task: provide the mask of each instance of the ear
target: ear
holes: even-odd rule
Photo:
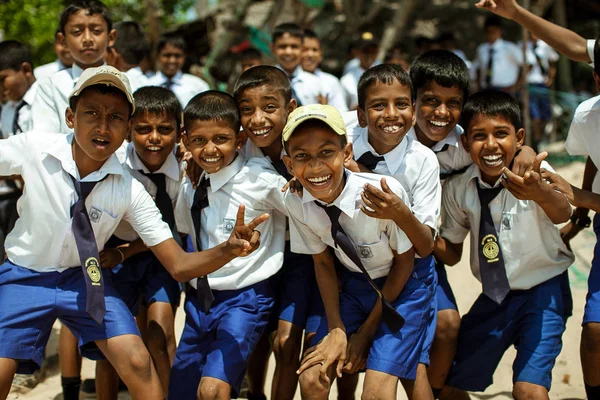
[[[69,129],[74,129],[74,124],[75,114],[70,107],[67,107],[66,111],[65,112],[65,117],[66,123]]]
[[[359,107],[358,107],[356,111],[357,111],[357,116],[359,124],[361,128],[366,128],[367,126],[367,119],[364,111]]]
[[[290,113],[298,107],[296,99],[294,99],[292,98],[288,104],[287,106],[288,114]]]
[[[518,148],[519,148],[524,144],[525,134],[525,130],[522,128],[516,132],[517,149]]]
[[[344,151],[344,158],[343,160],[345,165],[353,160],[353,147],[351,142],[347,143],[343,151]]]
[[[237,134],[236,142],[236,146],[237,150],[241,150],[245,145],[247,141],[248,138],[247,134],[245,130],[240,130]]]
[[[182,126],[181,133],[181,140],[183,143],[186,149],[189,149],[189,145],[188,136]]]
[[[60,43],[64,46],[68,48],[67,44],[66,43],[66,39],[65,35],[61,32],[58,32],[56,36],[58,42]]]
[[[107,47],[111,47],[114,46],[115,38],[116,40],[116,35],[117,33],[115,29],[113,29],[109,32],[108,36],[108,40]]]
[[[21,64],[20,69],[25,75],[31,74],[33,73],[33,69],[31,64],[29,62],[25,62]]]
[[[463,133],[465,134],[460,135],[461,141],[463,145],[463,146],[468,153],[469,151],[469,143],[467,135],[467,132]]]
[[[286,154],[283,157],[283,161],[289,173],[295,176],[295,174],[292,165],[292,161],[290,157]]]

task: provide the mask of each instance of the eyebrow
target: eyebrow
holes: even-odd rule
[[[271,95],[260,96],[260,100],[275,100],[275,101],[279,100],[278,97],[279,96]],[[251,99],[247,98],[242,98],[238,103],[251,102]]]
[[[381,101],[387,101],[388,99],[381,97],[379,98],[369,99],[368,103],[370,104],[371,103]],[[394,99],[395,101],[400,100],[410,100],[410,97],[406,96],[401,96],[403,97],[397,97]]]

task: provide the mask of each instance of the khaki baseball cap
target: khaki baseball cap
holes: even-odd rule
[[[297,108],[289,115],[288,120],[283,130],[282,136],[282,140],[284,143],[288,141],[297,127],[304,122],[311,119],[316,119],[325,122],[336,133],[341,136],[346,136],[345,124],[339,111],[335,108],[329,105],[311,104],[313,105],[302,106]]]
[[[124,93],[128,101],[132,106],[132,113],[135,109],[135,104],[130,85],[129,80],[126,75],[110,65],[103,66],[85,69],[77,82],[73,91],[69,96],[69,100],[73,97],[79,95],[84,89],[93,85],[102,84],[115,87]]]

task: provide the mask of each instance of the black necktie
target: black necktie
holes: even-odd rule
[[[292,179],[293,177],[289,172],[282,159],[279,160],[272,164],[273,165],[277,172],[282,176],[288,181]]]
[[[174,81],[170,78],[168,78],[161,86],[170,90],[172,90],[173,84],[174,86]]]
[[[492,48],[490,44],[489,55],[488,64],[487,66],[485,80],[486,84],[486,88],[488,88],[491,86],[493,70],[493,60],[495,51],[493,47]]]
[[[19,118],[20,110],[28,103],[23,100],[17,105],[15,109],[15,113],[13,121],[13,134],[17,134],[23,132],[22,129],[19,124]]]
[[[156,185],[157,189],[155,198],[155,202],[160,212],[161,212],[163,221],[167,223],[173,231],[175,224],[175,219],[173,209],[172,201],[166,189],[166,176],[162,173],[145,173],[142,171],[140,171],[152,181]]]
[[[79,198],[71,208],[72,224],[72,228],[86,284],[86,311],[98,324],[102,323],[104,316],[106,312],[104,294],[104,283],[101,270],[97,245],[91,223],[85,204],[85,200],[98,182],[81,182],[69,174],[69,176],[72,180],[75,190]]]
[[[361,164],[371,171],[375,169],[377,165],[380,161],[384,161],[384,157],[382,156],[377,156],[372,153],[373,152],[368,151],[363,154],[357,159],[357,163]]]
[[[382,320],[388,327],[394,333],[399,331],[405,323],[404,319],[396,310],[383,296],[382,292],[376,285],[370,276],[359,257],[354,245],[341,226],[339,222],[339,218],[341,214],[341,210],[335,205],[326,206],[320,203],[315,201],[315,204],[324,209],[331,222],[331,232],[335,245],[341,249],[354,263],[361,271],[367,281],[375,291],[381,300],[382,304]]]
[[[479,232],[479,253],[478,251],[480,272],[483,289],[483,293],[499,305],[511,290],[508,280],[502,253],[489,207],[489,203],[496,197],[503,188],[503,185],[490,189],[482,188],[477,180],[477,192],[480,200],[481,208],[481,212]]]
[[[196,242],[198,251],[202,250],[200,237],[201,227],[201,210],[209,205],[208,194],[207,190],[210,185],[210,180],[204,177],[200,182],[195,192],[191,212],[193,222],[196,236]],[[214,300],[213,294],[210,288],[207,276],[202,276],[197,278],[197,297],[201,304],[205,313],[208,313]]]
[[[436,154],[444,152],[448,150],[449,149],[449,145],[447,142],[446,145],[445,143],[441,149],[436,151],[434,149],[434,153]]]

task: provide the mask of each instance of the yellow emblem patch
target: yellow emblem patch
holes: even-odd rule
[[[487,260],[488,264],[489,263],[495,262],[499,260],[498,256],[500,250],[498,245],[496,236],[492,234],[489,234],[483,237],[481,244],[482,246],[482,251],[484,256]]]
[[[101,276],[98,259],[94,257],[89,257],[85,262],[85,268],[88,275],[91,281],[92,285],[96,286],[100,286]]]

